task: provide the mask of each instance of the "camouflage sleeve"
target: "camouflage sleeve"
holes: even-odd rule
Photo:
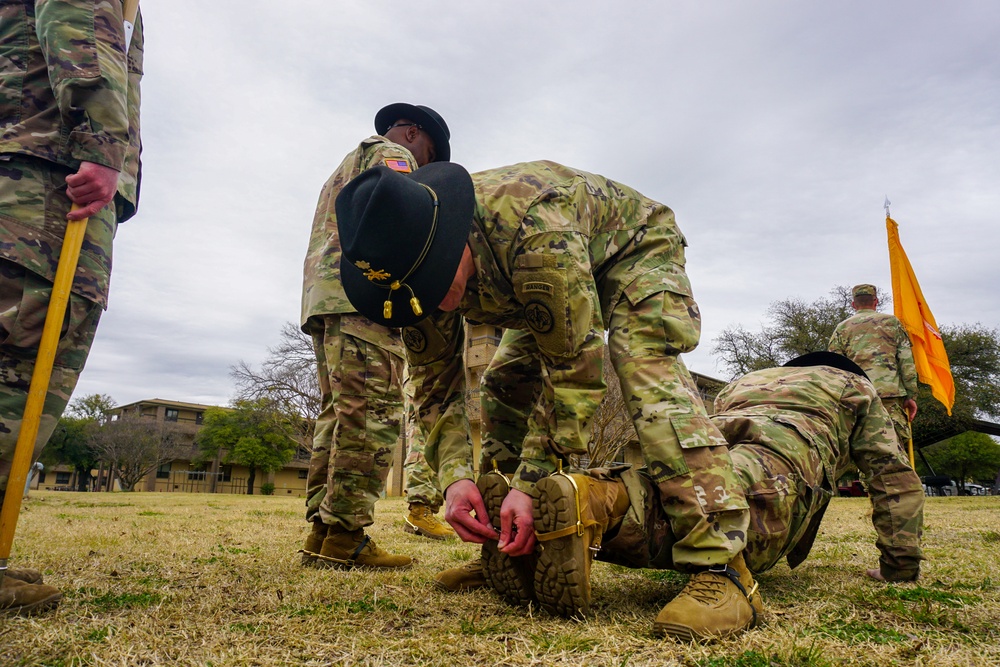
[[[73,158],[100,164],[121,171],[129,144],[129,121],[127,109],[128,82],[124,42],[123,9],[120,0],[36,0],[36,27],[40,45],[46,60],[50,84],[61,115],[70,128],[69,151]]]
[[[464,319],[456,314],[437,311],[413,326],[402,329],[402,337],[407,356],[409,377],[407,390],[412,397],[408,407],[410,417],[419,437],[425,444],[425,456],[431,468],[437,471],[442,491],[459,479],[474,479],[473,449],[465,406],[466,383],[462,352],[464,341]]]
[[[842,337],[842,328],[838,325],[835,329],[828,344],[828,351],[847,356],[847,346]]]
[[[896,341],[897,349],[897,361],[900,378],[906,393],[907,398],[915,399],[918,391],[918,378],[913,355],[911,341],[903,324],[898,321]]]
[[[359,172],[380,165],[386,166],[388,162],[393,162],[389,166],[395,170],[405,173],[417,170],[417,164],[411,153],[403,146],[378,137],[372,137],[364,142],[366,148],[360,157]]]
[[[903,581],[915,579],[918,575],[923,557],[920,545],[922,536],[924,493],[920,480],[904,457],[897,443],[891,420],[870,383],[858,377],[853,388],[849,387],[844,400],[852,406],[858,418],[850,443],[851,457],[861,472],[868,476],[873,525],[877,534],[876,545],[880,552],[880,570],[886,581]]]
[[[514,478],[514,488],[530,490],[532,481],[554,471],[557,456],[586,453],[590,422],[606,391],[603,373],[604,330],[597,287],[593,276],[587,239],[578,233],[554,231],[532,235],[518,248],[513,275],[514,289],[539,350],[542,364],[542,409],[551,416],[548,433],[528,438],[522,447],[521,464]],[[534,215],[545,217],[548,228],[552,228],[551,217],[566,214],[553,203],[550,210],[534,210]]]

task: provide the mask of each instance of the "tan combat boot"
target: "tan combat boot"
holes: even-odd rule
[[[338,526],[329,526],[318,559],[317,566],[344,569],[362,568],[383,569],[399,569],[411,567],[412,559],[408,556],[391,554],[380,548],[365,533],[363,527],[352,531],[346,531]]]
[[[445,540],[457,536],[452,528],[439,520],[429,506],[422,503],[410,503],[409,511],[405,518],[404,528],[405,532],[422,536],[437,540]]]
[[[757,625],[763,612],[763,603],[751,573],[747,568],[742,553],[727,566],[714,566],[691,577],[686,587],[658,613],[654,623],[654,633],[658,636],[669,636],[686,641],[727,637],[744,631]]]
[[[459,567],[447,569],[437,574],[434,580],[435,587],[445,592],[459,592],[483,588],[488,586],[484,573],[481,559],[477,558]]]
[[[61,598],[61,593],[54,587],[41,584],[29,584],[9,576],[4,576],[0,589],[0,614],[27,616],[44,612],[56,608]]]
[[[313,520],[310,532],[305,541],[304,547],[298,552],[302,554],[301,561],[301,566],[318,567],[318,556],[322,549],[323,543],[327,534],[328,526],[319,520]]]
[[[560,471],[537,482],[534,510],[536,538],[541,547],[534,579],[536,595],[543,609],[552,614],[568,618],[586,615],[590,611],[591,597],[590,574],[592,558],[599,549],[604,533],[618,525],[627,512],[629,505],[627,490],[621,481],[600,480],[586,475],[564,473]]]
[[[535,600],[534,587],[534,573],[536,565],[536,557],[534,553],[519,557],[512,557],[498,550],[498,541],[489,540],[482,545],[481,558],[484,577],[490,587],[509,603],[516,606],[529,604]],[[498,471],[494,470],[481,475],[477,483],[492,525],[499,533],[501,526],[500,512],[502,504],[511,487],[508,478]]]
[[[34,569],[22,568],[18,569],[14,568],[10,568],[5,571],[5,577],[21,581],[30,584],[43,584],[43,576],[41,572]]]

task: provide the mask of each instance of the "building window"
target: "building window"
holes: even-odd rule
[[[203,424],[204,413],[202,412],[197,412],[195,418],[195,423],[199,425]]]
[[[308,475],[308,470],[304,469],[298,471],[298,479],[307,479]]]
[[[165,412],[165,421],[172,422],[178,422],[179,412],[177,409],[167,408]]]
[[[225,465],[227,466],[222,466],[220,470],[221,474],[221,481],[226,482],[230,482],[232,477],[232,465]]]
[[[69,485],[71,477],[71,472],[56,472],[56,485]]]
[[[167,462],[159,466],[156,473],[156,479],[169,479],[171,467],[171,463]]]
[[[187,476],[189,481],[204,481],[206,478],[206,471],[202,470],[201,471],[189,470]]]

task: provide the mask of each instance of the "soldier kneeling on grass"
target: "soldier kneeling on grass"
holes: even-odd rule
[[[880,552],[880,567],[867,570],[867,576],[880,581],[913,581],[919,574],[924,493],[919,479],[900,452],[890,418],[861,368],[844,356],[819,351],[800,357],[781,367],[752,372],[726,386],[715,401],[716,414],[711,418],[728,440],[734,465],[749,503],[751,519],[746,546],[738,563],[721,568],[751,604],[736,598],[722,602],[734,616],[728,627],[752,628],[764,608],[750,573],[765,572],[784,558],[793,569],[806,559],[830,499],[836,495],[836,480],[852,463],[868,476],[877,546]],[[534,508],[536,538],[542,547],[532,559],[508,559],[509,577],[532,587],[535,599],[550,613],[567,617],[587,614],[591,606],[590,567],[592,557],[630,567],[673,569],[678,547],[647,471],[623,468],[554,474],[538,482]],[[654,633],[693,640],[721,635],[710,619],[703,621],[683,604],[687,598],[702,595],[714,597],[720,580],[697,573],[669,610],[663,609],[654,624]],[[506,486],[502,474],[489,472],[478,483],[488,493],[502,493]]]

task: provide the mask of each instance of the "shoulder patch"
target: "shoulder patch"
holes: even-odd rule
[[[402,173],[411,173],[412,169],[408,161],[404,159],[384,159],[384,165],[395,171]]]

